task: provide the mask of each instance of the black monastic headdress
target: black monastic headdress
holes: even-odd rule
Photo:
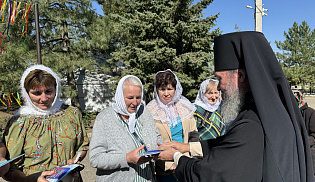
[[[302,117],[286,78],[283,73],[282,69],[271,47],[263,34],[259,32],[250,31],[248,32],[238,32],[226,34],[215,38],[214,47],[215,71],[219,71],[239,69],[245,69],[246,71],[249,83],[254,100],[263,128],[265,136],[264,167],[263,181],[308,182],[314,180],[312,163],[308,141],[308,135],[306,131]]]

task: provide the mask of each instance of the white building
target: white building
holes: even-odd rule
[[[111,91],[109,87],[110,81],[111,76],[110,75],[93,72],[92,72],[85,70],[78,70],[75,74],[75,78],[78,92],[79,100],[81,107],[82,111],[95,112],[99,112],[105,108],[112,105],[114,101],[114,95]],[[72,104],[70,103],[70,99],[65,99],[66,104]]]

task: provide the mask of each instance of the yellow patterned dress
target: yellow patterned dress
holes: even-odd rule
[[[12,117],[7,126],[4,134],[4,138],[9,154],[9,158],[13,158],[21,154],[25,154],[24,158],[19,161],[12,167],[21,169],[27,175],[39,172],[50,170],[59,165],[65,165],[69,159],[73,158],[78,150],[79,151],[88,150],[89,140],[81,119],[82,117],[81,113],[78,108],[70,106],[63,105],[61,111],[54,115],[48,116],[25,116],[23,115]]]

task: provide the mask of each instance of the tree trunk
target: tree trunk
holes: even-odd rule
[[[67,23],[65,20],[63,23],[62,37],[63,41],[62,46],[62,50],[66,53],[64,54],[68,54],[70,50],[69,49],[69,39],[67,29]],[[77,90],[76,83],[76,81],[74,77],[74,72],[72,71],[69,73],[67,73],[67,78],[68,84],[72,90],[76,91]],[[71,105],[76,107],[80,109],[81,111],[81,108],[78,95],[77,92],[76,92],[75,96],[71,96]]]
[[[76,81],[74,77],[74,72],[72,71],[69,73],[67,73],[67,78],[68,84],[72,90],[77,90],[76,83]],[[77,93],[76,94],[76,95],[72,97],[71,98],[71,105],[76,107],[80,109],[81,110],[80,102],[79,101],[79,97]]]

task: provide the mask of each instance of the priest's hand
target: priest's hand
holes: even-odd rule
[[[169,148],[163,148],[163,151],[159,154],[157,158],[160,160],[171,161],[173,161],[173,157],[176,151],[177,153],[178,151],[171,147],[167,147]]]
[[[182,153],[189,152],[190,152],[190,147],[189,143],[181,143],[176,141],[172,141],[170,142],[158,145],[159,146],[158,149],[161,150],[165,150],[165,149],[170,147],[175,149],[176,150],[177,150]]]

